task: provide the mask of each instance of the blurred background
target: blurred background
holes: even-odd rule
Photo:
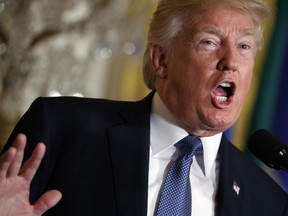
[[[0,0],[0,149],[4,144],[15,124],[28,108],[34,99],[40,96],[68,96],[105,98],[119,100],[139,100],[149,92],[142,80],[142,57],[145,47],[146,35],[149,19],[157,3],[155,0]],[[288,143],[288,94],[287,90],[288,78],[287,64],[288,60],[288,0],[268,0],[272,7],[272,18],[266,22],[264,50],[257,56],[254,78],[250,94],[241,116],[236,125],[228,131],[227,135],[239,149],[246,151],[247,140],[253,132],[260,128],[266,128]],[[288,178],[286,173],[272,170],[257,162],[267,172],[288,192]]]

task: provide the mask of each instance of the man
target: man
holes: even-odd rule
[[[164,214],[159,212],[166,180],[181,151],[173,145],[183,138],[191,135],[203,144],[203,154],[194,155],[188,179],[191,184],[191,198],[188,202],[190,212],[184,215],[202,216],[206,215],[235,216],[281,216],[288,215],[288,196],[266,174],[253,164],[224,137],[223,132],[234,124],[239,116],[251,82],[255,56],[261,42],[261,23],[268,13],[267,6],[259,0],[223,0],[219,1],[175,0],[161,0],[153,17],[148,37],[148,43],[144,58],[144,76],[147,86],[153,90],[145,99],[137,102],[125,102],[91,99],[65,98],[38,98],[17,125],[6,145],[0,164],[0,215],[40,215],[45,212],[50,215],[181,215],[177,206],[173,206],[170,213]],[[23,156],[26,163],[20,168]],[[181,198],[175,195],[171,201]]]

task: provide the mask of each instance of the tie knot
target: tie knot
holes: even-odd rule
[[[175,146],[176,147],[184,154],[188,155],[192,155],[192,156],[202,152],[203,150],[202,142],[201,142],[200,138],[195,136],[189,135],[188,135],[176,143]]]

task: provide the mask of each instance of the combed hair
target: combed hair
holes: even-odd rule
[[[172,41],[178,33],[185,25],[188,17],[192,19],[189,20],[190,24],[193,22],[193,16],[202,10],[216,6],[222,5],[226,7],[246,12],[250,14],[255,26],[256,34],[256,44],[257,50],[261,48],[263,39],[262,23],[269,16],[270,12],[269,5],[261,0],[159,0],[157,8],[152,17],[149,28],[146,48],[143,59],[143,75],[146,86],[151,89],[155,89],[154,83],[155,81],[155,72],[150,55],[150,51],[153,45],[157,45],[167,52],[169,52],[169,48]]]

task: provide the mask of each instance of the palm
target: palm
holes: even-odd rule
[[[30,204],[29,199],[29,190],[30,184],[40,164],[45,152],[45,144],[39,143],[33,152],[29,160],[27,160],[22,168],[21,167],[22,162],[26,143],[26,137],[21,134],[16,139],[12,147],[5,153],[1,156],[0,161],[0,208],[1,216],[27,216],[36,215],[34,216],[42,215],[46,211],[58,203],[61,198],[61,192],[53,190],[45,193],[33,204]]]
[[[29,202],[29,182],[26,181],[23,177],[17,176],[16,177],[12,177],[4,180],[0,182],[0,199],[1,207],[5,207],[0,209],[1,214],[6,215],[29,215],[29,216],[33,215],[33,209]]]

